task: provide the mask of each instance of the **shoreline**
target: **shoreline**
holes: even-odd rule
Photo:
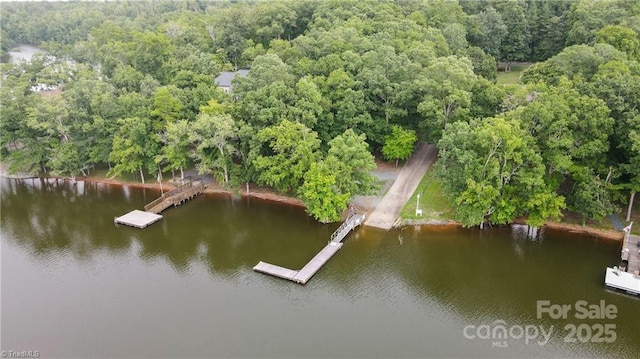
[[[235,190],[225,189],[214,182],[205,186],[203,193],[216,194],[254,198],[305,208],[304,202],[296,198],[284,195],[278,194],[268,188],[256,187],[248,193],[238,188]],[[132,187],[133,188],[145,188],[161,190],[170,190],[178,187],[169,181],[162,181],[162,186],[156,182],[152,182],[142,183],[100,176],[79,176],[74,180],[89,182]],[[65,181],[72,181],[67,177],[61,177],[39,176],[27,173],[20,173],[10,174],[8,170],[8,164],[5,162],[0,162],[0,177],[15,179],[25,179],[38,178],[55,179]]]
[[[269,189],[258,187],[248,193],[245,191],[235,191],[223,188],[214,183],[207,185],[203,193],[247,197],[304,208],[304,203],[300,200],[296,198],[278,194]],[[581,234],[612,240],[623,241],[623,233],[613,230],[609,230],[575,224],[554,222],[548,221],[542,226],[552,229],[565,231],[570,233]],[[416,219],[405,220],[399,219],[392,228],[400,228],[404,226],[419,226],[424,227],[430,230],[443,230],[453,228],[463,228],[462,223],[451,220],[414,220]],[[82,181],[132,187],[135,188],[146,188],[160,190],[161,186],[157,183],[144,183],[125,181],[109,178],[88,176],[86,177],[77,177],[75,181]],[[10,176],[5,173],[0,173],[0,177],[15,179],[44,178],[51,179],[56,179],[56,177],[25,176]],[[169,182],[163,182],[162,189],[169,190],[177,187]],[[516,220],[512,224],[524,224],[523,220]],[[70,178],[62,178],[58,177],[57,179],[70,182]],[[363,212],[370,213],[368,211],[361,209]]]
[[[214,194],[219,194],[232,196],[239,195],[243,197],[256,198],[269,201],[287,204],[299,207],[305,207],[303,202],[296,198],[278,194],[263,188],[257,187],[248,193],[245,191],[235,191],[223,188],[214,183],[212,183],[205,186],[203,193]],[[145,183],[133,182],[107,178],[87,176],[88,177],[79,177],[75,179],[78,181],[82,181],[102,183],[113,185],[127,186],[135,188],[142,188],[161,189],[160,183]],[[176,188],[174,184],[167,182],[162,182],[162,189],[166,190],[170,190]]]
[[[545,227],[549,229],[563,231],[575,234],[579,234],[591,236],[609,240],[613,240],[622,242],[624,238],[624,234],[619,231],[603,229],[575,224],[567,223],[561,223],[550,221],[544,223],[541,227]],[[420,226],[432,230],[443,230],[453,228],[464,228],[462,223],[451,220],[447,221],[443,220],[401,220],[400,225],[393,228],[400,228],[403,226]],[[524,220],[517,220],[512,223],[504,225],[519,224],[525,225]]]

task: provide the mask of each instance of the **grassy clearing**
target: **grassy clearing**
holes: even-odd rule
[[[425,175],[422,179],[417,189],[401,211],[400,216],[403,220],[417,220],[421,222],[432,221],[451,221],[453,218],[453,210],[449,202],[442,192],[440,181],[436,178],[433,167]],[[637,196],[630,220],[634,222],[632,229],[632,233],[640,236],[640,196]],[[602,221],[587,220],[586,226],[606,230],[616,231],[611,221],[607,216]],[[569,212],[565,212],[560,222],[564,223],[582,225],[582,217],[576,214]],[[622,209],[618,217],[625,227],[628,223],[625,221],[627,204],[624,203],[620,205]],[[420,202],[419,206],[423,211],[423,216],[415,216],[417,194],[420,194]]]
[[[433,167],[424,176],[411,198],[405,205],[400,214],[402,219],[417,219],[427,221],[448,221],[453,219],[453,210],[450,206],[448,201],[442,193],[440,181],[435,177]],[[420,202],[419,207],[423,212],[423,216],[415,216],[417,195],[420,194]]]
[[[499,71],[497,77],[497,83],[506,85],[511,84],[519,84],[519,79],[521,74],[524,70],[530,66],[530,64],[513,64],[510,72],[505,72]]]

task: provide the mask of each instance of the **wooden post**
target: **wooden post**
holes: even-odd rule
[[[631,212],[633,205],[633,204],[635,197],[636,192],[632,190],[629,202],[627,214],[626,219],[627,222],[629,222],[631,218]]]
[[[160,184],[161,192],[161,196],[164,196],[163,188],[162,183],[162,175],[161,170],[159,164],[158,165],[158,175],[157,179],[159,184]]]

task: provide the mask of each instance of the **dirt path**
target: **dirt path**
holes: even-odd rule
[[[428,169],[435,159],[437,152],[435,146],[420,142],[412,156],[402,169],[397,178],[387,193],[366,220],[365,225],[371,226],[384,229],[390,229],[394,224],[400,213],[404,205],[410,198]]]

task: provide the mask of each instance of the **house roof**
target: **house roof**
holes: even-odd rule
[[[247,76],[250,70],[246,69],[240,69],[239,71],[233,72],[224,71],[219,74],[214,80],[214,81],[218,86],[223,87],[229,87],[229,89],[232,85],[232,79],[236,77],[235,76],[239,75],[243,77]]]

